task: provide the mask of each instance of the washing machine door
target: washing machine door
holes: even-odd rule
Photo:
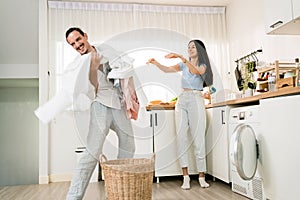
[[[250,125],[244,124],[237,126],[231,138],[231,143],[232,147],[231,152],[231,160],[235,166],[240,177],[245,180],[251,180],[254,176],[256,172],[258,160],[258,146],[257,142],[253,128]]]

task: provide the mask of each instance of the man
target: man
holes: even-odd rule
[[[47,123],[51,121],[55,116],[65,109],[71,106],[75,110],[81,111],[90,110],[89,128],[86,143],[86,151],[79,161],[74,174],[67,196],[67,200],[82,199],[84,195],[92,174],[96,166],[99,157],[102,152],[102,148],[106,137],[111,129],[116,132],[119,140],[119,147],[118,158],[132,158],[135,150],[135,146],[130,117],[126,116],[124,105],[121,101],[120,87],[114,87],[113,82],[108,79],[107,76],[110,69],[109,60],[116,65],[130,66],[130,61],[123,61],[116,51],[113,51],[104,45],[100,46],[92,46],[88,41],[88,36],[80,28],[72,27],[66,31],[66,41],[80,54],[67,68],[64,75],[64,81],[63,88],[51,99],[45,104],[39,107],[35,112],[37,116],[42,122]],[[93,95],[89,95],[90,88],[92,88]]]
[[[133,157],[135,147],[132,127],[131,122],[126,116],[124,108],[120,101],[120,95],[118,89],[114,87],[112,82],[107,79],[108,63],[104,63],[105,58],[97,52],[101,51],[88,43],[88,35],[79,28],[73,27],[66,31],[66,40],[80,55],[91,54],[90,68],[89,73],[89,80],[95,89],[95,98],[91,105],[90,121],[89,130],[87,138],[87,150],[79,162],[74,174],[69,191],[67,195],[67,200],[76,199],[82,199],[83,197],[93,171],[98,161],[99,156],[102,151],[103,144],[110,128],[116,132],[119,139],[119,158],[128,158]]]

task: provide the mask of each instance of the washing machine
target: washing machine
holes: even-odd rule
[[[260,115],[259,113],[260,109],[260,105],[252,105],[250,106],[246,106],[233,108],[230,110],[228,127],[230,136],[230,146],[229,150],[230,156],[230,166],[232,189],[233,192],[243,195],[251,199],[258,200],[266,200],[265,195],[263,187],[263,179],[261,167],[260,139],[261,134],[260,127]]]

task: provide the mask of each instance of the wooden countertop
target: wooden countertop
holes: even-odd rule
[[[259,103],[259,100],[268,98],[272,98],[277,97],[289,95],[295,95],[300,94],[300,87],[292,87],[288,88],[283,88],[278,90],[274,92],[267,92],[258,94],[253,96],[242,98],[232,100],[228,100],[223,102],[213,103],[215,104],[210,104],[206,105],[206,108],[210,108],[223,106],[228,105],[240,105],[252,103]],[[148,110],[146,111],[155,110],[173,110],[175,109],[175,105],[147,105],[146,109]]]
[[[154,110],[173,110],[175,109],[175,105],[147,105],[146,108],[147,111]]]

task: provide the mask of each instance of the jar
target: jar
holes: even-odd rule
[[[271,74],[268,78],[268,90],[269,92],[273,92],[277,90],[276,81],[276,77],[272,75]]]
[[[299,87],[300,85],[300,73],[299,75],[300,67],[299,58],[297,58],[295,59],[296,67],[296,80],[297,84],[296,82],[297,85],[295,85]]]

